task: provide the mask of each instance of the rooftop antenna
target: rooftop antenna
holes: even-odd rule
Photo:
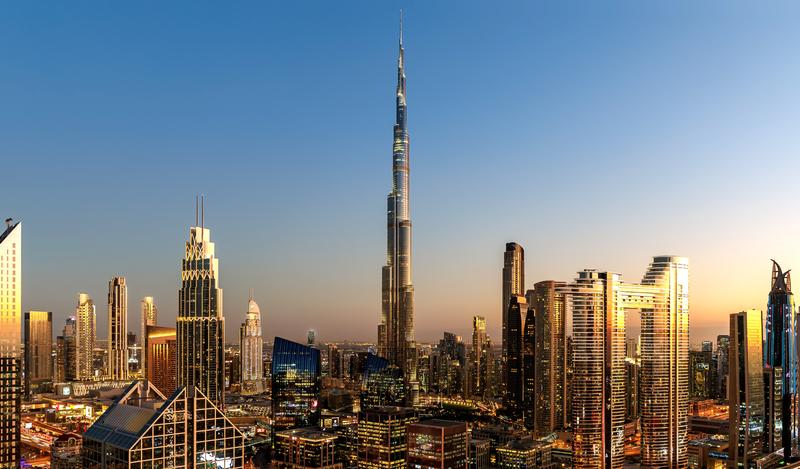
[[[249,290],[249,301],[253,301],[253,290],[251,287]]]
[[[404,10],[400,9],[400,27],[399,42],[401,47],[402,47],[403,37],[403,11]]]
[[[199,224],[199,196],[196,195],[196,209],[195,226],[198,226]]]

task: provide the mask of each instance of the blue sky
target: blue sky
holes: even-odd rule
[[[24,220],[24,308],[53,310],[56,332],[74,308],[78,291],[88,291],[98,303],[98,336],[105,337],[105,293],[110,276],[128,276],[130,304],[129,329],[139,332],[138,297],[155,295],[164,324],[172,323],[176,311],[179,265],[197,194],[206,194],[207,223],[218,248],[229,339],[245,316],[248,288],[253,288],[264,316],[265,335],[303,338],[307,328],[316,328],[320,339],[375,339],[385,242],[385,197],[391,185],[391,142],[399,8],[404,8],[412,164],[411,198],[418,339],[435,341],[445,329],[467,336],[472,314],[486,315],[492,336],[499,337],[500,272],[504,242],[514,240],[526,247],[528,281],[574,278],[576,270],[590,267],[619,271],[631,282],[640,278],[653,254],[686,254],[692,260],[692,342],[725,332],[729,312],[765,306],[772,256],[789,268],[800,263],[795,177],[798,172],[800,105],[798,3],[682,2],[363,2],[135,2],[22,2],[4,5],[0,21],[0,161],[3,183],[0,214]]]

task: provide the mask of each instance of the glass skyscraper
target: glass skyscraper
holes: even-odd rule
[[[21,377],[21,358],[20,354],[22,307],[22,225],[7,218],[6,228],[0,235],[0,316],[3,320],[0,324],[0,468],[19,468],[21,457],[20,448]]]
[[[127,285],[125,277],[115,277],[109,282],[108,299],[108,357],[106,378],[117,381],[123,381],[127,379],[128,375],[127,319]]]
[[[30,395],[35,389],[37,385],[45,382],[52,381],[53,377],[52,342],[52,312],[42,311],[27,311],[24,316],[24,344],[25,358],[24,362],[25,386],[25,395]]]
[[[177,384],[179,388],[185,386],[190,388],[195,386],[216,405],[221,406],[224,402],[224,326],[222,290],[218,285],[219,279],[219,261],[215,254],[215,246],[201,216],[199,226],[190,227],[189,239],[185,244],[185,249],[181,272],[181,287],[178,293],[177,342]]]
[[[274,342],[272,356],[271,371],[273,431],[314,425],[318,419],[319,410],[318,403],[321,387],[321,357],[318,349],[294,342],[277,336]]]
[[[765,452],[771,453],[783,448],[785,458],[797,457],[798,420],[797,383],[798,376],[797,325],[796,311],[791,288],[791,278],[788,271],[784,272],[773,259],[772,281],[768,301],[765,325],[765,334],[763,362],[765,371],[766,412],[765,431]]]
[[[509,347],[516,346],[509,342],[509,320],[509,305],[513,296],[522,296],[525,294],[524,269],[524,249],[517,243],[511,242],[506,244],[506,248],[504,254],[504,263],[502,271],[502,307],[501,311],[502,323],[502,360],[503,366],[502,373],[503,385],[507,385],[509,378],[509,368],[508,363]]]
[[[763,437],[765,410],[763,373],[762,364],[762,312],[758,310],[748,310],[730,315],[729,358],[729,366],[730,386],[728,390],[730,430],[729,437],[729,459],[736,468],[755,468],[757,459],[761,456],[763,448]]]
[[[414,309],[412,275],[412,226],[409,207],[410,158],[407,122],[406,81],[404,66],[404,51],[402,39],[402,20],[401,18],[396,95],[396,122],[394,126],[393,151],[393,187],[387,198],[387,263],[382,269],[382,305],[381,322],[378,328],[378,354],[403,370],[407,385],[409,402],[415,403],[418,398],[417,363],[417,352],[414,327]]]
[[[566,374],[568,366],[566,348],[566,330],[564,282],[550,281],[543,281],[535,283],[530,305],[535,312],[535,358],[536,362],[535,373],[535,420],[534,431],[541,436],[560,429],[564,429],[569,425],[565,418],[567,379]]]

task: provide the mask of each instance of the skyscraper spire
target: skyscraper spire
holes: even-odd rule
[[[387,198],[387,263],[382,270],[382,310],[381,323],[378,329],[379,354],[404,371],[405,383],[409,388],[406,394],[412,403],[417,399],[418,385],[416,376],[417,360],[413,315],[413,287],[411,279],[411,224],[409,208],[409,140],[406,115],[406,87],[404,67],[404,51],[402,41],[402,13],[401,11],[396,100],[396,121],[393,131],[392,166],[393,172],[393,182],[392,189]]]

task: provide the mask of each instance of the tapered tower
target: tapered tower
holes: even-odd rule
[[[214,243],[211,242],[210,231],[204,227],[204,216],[200,215],[196,220],[196,226],[190,228],[189,240],[185,244],[185,252],[182,264],[177,323],[177,386],[196,387],[216,405],[221,406],[224,402],[224,321],[222,307],[222,289],[218,287],[219,275],[219,262],[215,255]]]
[[[396,95],[396,122],[394,126],[393,155],[393,187],[387,198],[387,263],[382,270],[382,316],[378,331],[379,354],[403,370],[407,385],[409,400],[413,403],[418,399],[417,365],[417,355],[414,329],[411,248],[411,223],[409,207],[409,137],[407,128],[406,79],[404,68],[404,54],[401,15]]]

